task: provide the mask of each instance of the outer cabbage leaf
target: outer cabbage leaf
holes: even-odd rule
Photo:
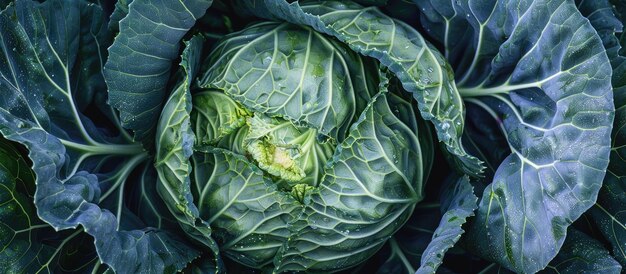
[[[570,227],[565,242],[557,255],[548,265],[544,270],[537,272],[542,274],[553,273],[567,274],[572,273],[621,273],[622,268],[619,264],[604,247],[602,243],[590,237],[584,233]],[[494,263],[488,265],[479,272],[484,274],[498,273],[503,274],[514,273]]]
[[[422,12],[422,23],[431,36],[443,45],[445,54],[457,73],[457,82],[461,96],[481,107],[500,124],[511,153],[496,170],[493,181],[484,191],[476,218],[468,232],[472,250],[481,256],[518,272],[533,272],[543,269],[557,253],[565,238],[567,227],[594,203],[608,164],[610,137],[614,109],[610,83],[611,69],[600,39],[590,23],[580,14],[572,1],[490,1],[472,2],[434,0],[430,1],[415,1]]]
[[[155,144],[157,149],[155,159],[155,165],[159,178],[157,186],[157,191],[171,212],[180,223],[181,227],[192,237],[211,249],[217,270],[223,268],[222,263],[218,255],[218,246],[211,237],[211,227],[200,218],[198,209],[192,198],[190,176],[192,166],[189,159],[193,153],[193,148],[195,137],[191,127],[191,120],[190,115],[192,108],[190,85],[198,70],[200,57],[204,40],[199,34],[189,40],[185,42],[186,46],[182,54],[181,67],[181,73],[183,77],[171,94],[164,106],[157,127]]]
[[[123,202],[127,183],[128,176],[148,157],[139,144],[129,143],[122,133],[116,138],[98,128],[81,112],[90,95],[102,97],[104,90],[92,90],[83,88],[105,86],[100,69],[92,69],[94,61],[101,69],[109,39],[103,13],[97,6],[76,0],[66,1],[51,0],[41,4],[35,2],[20,0],[0,13],[0,99],[0,131],[7,139],[21,143],[28,149],[37,186],[34,200],[39,217],[58,231],[82,225],[85,231],[93,237],[100,260],[118,272],[152,271],[159,272],[173,272],[182,268],[197,255],[197,251],[178,238],[160,230],[146,227]],[[110,113],[99,119],[115,116]]]
[[[272,116],[278,116],[313,127],[321,133],[340,141],[344,139],[349,127],[375,92],[375,83],[368,81],[366,72],[371,71],[371,65],[349,50],[343,45],[309,28],[286,23],[281,24],[272,22],[258,24],[223,39],[206,61],[209,65],[200,79],[200,87],[219,89],[252,111]]]
[[[113,12],[110,17],[108,26],[109,30],[113,33],[115,33],[119,32],[119,23],[122,19],[128,15],[129,9],[129,4],[134,0],[120,0],[116,1],[115,6]]]
[[[625,141],[626,109],[626,58],[621,52],[622,46],[616,32],[623,37],[623,24],[613,15],[614,10],[608,1],[580,1],[578,7],[582,14],[586,15],[602,39],[613,68],[612,82],[613,86],[616,111],[612,136],[612,147],[608,171],[594,207],[590,210],[590,214],[604,236],[611,244],[613,248],[613,256],[620,262],[622,266],[626,268],[626,186],[625,181],[626,160],[624,146]],[[624,7],[624,3],[617,3],[617,11]]]
[[[423,252],[419,269],[414,273],[435,273],[442,263],[446,252],[455,245],[460,238],[464,231],[461,227],[466,221],[470,217],[474,215],[474,211],[477,207],[477,198],[473,192],[473,188],[469,181],[469,177],[461,177],[448,187],[448,189],[444,189],[444,196],[442,200],[442,212],[445,212],[441,218],[440,224],[434,232],[433,237],[427,248]]]
[[[0,269],[9,273],[28,273],[43,272],[52,273],[64,271],[91,271],[96,274],[101,265],[92,243],[93,239],[80,229],[72,231],[55,232],[52,227],[42,221],[37,217],[33,199],[35,188],[35,177],[27,162],[13,144],[4,139],[0,139],[0,237],[1,241],[0,262]],[[103,265],[102,270],[107,269]]]
[[[180,40],[195,23],[197,19],[203,15],[211,4],[210,0],[170,1],[151,0],[147,1],[132,1],[128,6],[128,15],[119,21],[119,34],[115,37],[115,41],[108,50],[109,54],[103,73],[109,90],[109,103],[119,111],[122,126],[135,131],[135,138],[142,141],[148,148],[152,145],[158,117],[166,97],[166,86],[169,79],[172,61],[178,57]],[[124,6],[122,2],[116,9],[123,9]]]
[[[404,224],[411,214],[416,203],[423,199],[423,181],[427,173],[422,163],[431,159],[430,137],[427,127],[423,124],[418,128],[419,120],[414,115],[404,116],[411,120],[403,121],[395,113],[416,113],[412,105],[396,95],[386,93],[387,80],[383,78],[381,84],[381,92],[374,97],[357,122],[352,126],[349,136],[338,147],[332,161],[328,164],[322,181],[319,186],[306,197],[303,215],[290,226],[292,234],[274,260],[275,271],[298,271],[307,269],[324,270],[334,270],[351,267],[371,256]]]
[[[355,3],[344,1],[314,1],[301,4],[297,2],[292,3],[282,0],[246,0],[249,9],[258,16],[266,18],[278,18],[293,23],[311,26],[315,30],[332,36],[347,44],[354,51],[377,59],[400,79],[404,88],[412,94],[417,101],[422,117],[434,124],[439,140],[444,142],[448,151],[453,155],[452,159],[461,170],[474,176],[479,176],[484,168],[478,159],[466,153],[461,143],[461,139],[464,123],[464,110],[463,103],[456,87],[452,70],[442,55],[413,28],[384,14],[375,7],[363,7]]]
[[[567,237],[559,253],[542,273],[622,273],[620,264],[613,258],[600,242],[575,229],[569,229]]]

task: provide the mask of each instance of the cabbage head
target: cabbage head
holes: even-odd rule
[[[381,68],[373,59],[359,55],[335,39],[307,27],[284,22],[262,22],[228,35],[218,41],[206,57],[199,61],[183,60],[188,82],[181,84],[166,104],[157,131],[157,147],[164,147],[157,155],[157,169],[164,182],[178,183],[176,171],[167,164],[174,162],[187,166],[189,189],[190,198],[179,202],[182,207],[188,206],[199,220],[209,226],[222,254],[239,263],[254,268],[274,267],[278,271],[309,270],[337,270],[356,265],[376,253],[411,215],[416,204],[424,198],[424,186],[434,157],[430,128],[420,117],[415,100],[400,86],[389,71]],[[198,36],[189,41],[186,58],[203,47],[203,40]],[[164,197],[168,195],[168,183],[159,189]],[[179,137],[182,143],[171,142]]]

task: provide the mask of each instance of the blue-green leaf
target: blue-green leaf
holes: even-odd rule
[[[197,19],[203,15],[211,4],[212,0],[168,1],[151,0],[147,1],[132,1],[128,7],[128,15],[119,21],[119,32],[109,50],[109,56],[103,72],[109,89],[109,103],[120,112],[121,123],[124,127],[135,131],[135,140],[139,140],[149,147],[153,144],[157,120],[166,97],[166,86],[169,79],[172,61],[178,57],[179,53],[180,40],[195,23]]]
[[[546,269],[539,273],[557,273],[561,274],[574,273],[613,273],[615,274],[622,273],[620,264],[616,261],[600,242],[575,229],[570,228],[566,239],[559,253],[550,263]]]
[[[11,143],[4,139],[0,139],[0,259],[0,268],[3,272],[12,273],[30,273],[41,272],[54,273],[64,271],[91,271],[95,273],[98,268],[106,269],[106,265],[102,267],[92,243],[93,239],[79,229],[72,231],[55,232],[52,227],[40,220],[37,215],[33,200],[35,189],[35,177],[27,162],[15,147],[16,143]]]
[[[120,0],[116,1],[115,6],[113,12],[110,17],[108,26],[109,30],[113,33],[115,33],[119,32],[119,23],[122,19],[128,15],[129,9],[129,4],[134,0]]]
[[[8,139],[25,145],[29,152],[37,187],[34,199],[38,216],[58,231],[80,226],[93,237],[100,260],[118,272],[174,272],[181,269],[198,255],[198,251],[183,240],[166,232],[146,226],[124,203],[126,185],[138,185],[129,176],[148,158],[140,144],[131,143],[122,131],[118,134],[97,127],[83,112],[90,101],[106,97],[101,70],[109,38],[105,16],[96,5],[77,0],[64,1],[53,0],[42,3],[24,0],[19,0],[0,13],[0,104],[0,133]],[[97,119],[105,120],[112,115],[106,113]],[[114,119],[108,123],[116,124]]]
[[[435,231],[432,239],[428,246],[424,251],[421,260],[420,267],[415,274],[436,273],[438,267],[442,264],[445,253],[457,243],[464,231],[461,227],[469,217],[474,216],[474,211],[477,207],[477,198],[473,192],[473,188],[469,181],[469,177],[461,177],[449,186],[449,189],[443,190],[444,198],[442,201],[442,212],[445,212],[442,217],[439,225]]]
[[[623,25],[613,13],[615,10],[607,0],[600,1],[577,1],[582,14],[588,18],[601,37],[610,59],[613,70],[612,82],[614,91],[616,110],[612,138],[611,153],[609,167],[597,200],[590,212],[591,217],[595,222],[607,241],[611,243],[613,256],[626,268],[626,213],[626,186],[625,182],[626,176],[626,163],[624,155],[626,151],[624,147],[626,130],[624,127],[626,123],[626,59],[621,52],[622,46],[617,35],[623,36]],[[617,9],[624,7],[624,3],[618,3]]]
[[[544,268],[558,252],[565,239],[567,227],[593,205],[607,168],[614,108],[611,84],[611,67],[600,38],[590,23],[581,15],[573,1],[471,1],[434,0],[430,1],[415,1],[422,12],[422,24],[433,38],[443,45],[444,53],[456,72],[459,91],[466,101],[484,109],[498,123],[509,146],[509,154],[496,169],[492,183],[484,190],[476,218],[468,232],[468,237],[472,251],[487,259],[495,261],[510,269],[520,272],[534,272]]]

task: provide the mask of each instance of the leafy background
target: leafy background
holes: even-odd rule
[[[198,222],[194,206],[181,199],[188,212],[175,217],[161,200],[157,173],[151,163],[158,118],[171,90],[185,98],[191,64],[183,51],[205,56],[213,43],[225,34],[241,29],[256,17],[241,11],[250,5],[270,7],[256,15],[309,25],[346,43],[356,51],[379,60],[397,74],[405,89],[418,99],[423,117],[432,120],[444,148],[435,155],[436,167],[427,184],[426,196],[404,227],[390,239],[369,262],[344,272],[435,272],[453,273],[526,272],[542,271],[564,273],[585,271],[619,273],[626,262],[623,172],[626,168],[623,153],[625,68],[620,47],[626,40],[620,33],[626,12],[622,2],[594,1],[416,1],[357,1],[364,5],[381,6],[380,11],[369,9],[370,13],[400,26],[394,44],[382,44],[389,51],[361,46],[378,41],[361,41],[357,33],[339,33],[345,18],[360,20],[358,8],[343,7],[343,17],[330,17],[328,25],[307,14],[316,12],[312,5],[300,8],[282,1],[240,1],[243,8],[225,1],[187,1],[184,5],[166,1],[120,1],[116,3],[51,0],[41,4],[26,0],[0,1],[0,40],[3,53],[0,58],[0,131],[6,139],[0,140],[0,236],[3,248],[0,252],[0,268],[9,272],[121,272],[207,272],[225,268],[231,271],[252,271],[227,260],[217,260],[209,226]],[[555,141],[551,157],[567,157],[566,151],[581,151],[582,142],[611,133],[612,143],[598,138],[592,159],[575,158],[576,162],[599,170],[611,160],[601,189],[599,182],[589,190],[564,192],[565,197],[582,194],[582,201],[537,194],[538,176],[552,177],[562,192],[573,179],[561,180],[536,168],[545,155],[528,148],[544,142],[530,128],[549,125],[555,136],[581,134],[577,139]],[[602,92],[609,88],[602,79],[611,76],[604,63],[610,61],[616,114],[612,132],[609,119],[610,107],[606,98],[588,105],[567,104],[569,111],[603,107],[597,116],[586,116],[579,120],[582,130],[562,131],[552,109],[536,107],[565,96],[545,81],[554,67],[545,66],[545,55],[553,57],[557,52],[563,55],[559,62],[576,68],[583,58],[589,65],[558,80]],[[423,49],[432,54],[422,62],[442,72],[440,82],[456,79],[456,86],[447,86],[424,97],[430,86],[402,65],[406,53]],[[563,211],[545,219],[546,208],[534,212],[514,201],[520,194],[544,203],[571,202],[560,206]],[[553,229],[523,234],[528,220],[540,220]],[[571,41],[572,46],[554,48],[556,39],[595,37],[595,31],[600,39]],[[574,174],[569,177],[602,178],[598,170],[582,170],[586,175]],[[509,201],[501,211],[492,210],[492,199]],[[184,230],[196,231],[198,237],[186,238],[179,233],[182,221]],[[525,190],[503,187],[503,180],[518,182]],[[523,218],[497,222],[501,216],[518,216],[522,211]],[[539,36],[533,29],[549,29],[552,36]],[[469,173],[473,178],[454,175],[457,169]],[[410,37],[422,37],[408,26],[416,28],[426,39],[417,41]],[[524,169],[524,159],[531,159],[530,171]],[[528,241],[536,246],[521,248],[519,243]],[[477,213],[474,193],[480,196]],[[438,66],[445,57],[451,65]],[[588,126],[590,120],[605,127]],[[583,25],[582,30],[565,27]],[[466,120],[462,120],[464,104],[466,108]],[[466,229],[471,237],[460,237]],[[204,39],[204,46],[193,45]],[[477,176],[485,167],[483,178]],[[503,11],[516,10],[518,15]]]

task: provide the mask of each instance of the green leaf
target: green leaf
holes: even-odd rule
[[[369,79],[365,72],[371,70],[369,61],[364,60],[341,44],[309,28],[286,23],[280,24],[272,22],[258,24],[231,35],[221,41],[205,62],[209,65],[201,77],[199,85],[206,88],[217,88],[252,111],[262,113],[269,116],[278,116],[313,127],[321,133],[340,141],[344,139],[349,127],[375,92],[375,82]]]
[[[297,2],[292,3],[282,0],[244,0],[251,12],[261,17],[272,19],[277,18],[293,23],[311,26],[315,30],[332,36],[347,44],[354,51],[377,59],[400,79],[404,88],[411,93],[417,101],[422,117],[434,124],[440,141],[444,142],[448,151],[455,157],[451,158],[461,170],[473,176],[480,176],[483,168],[481,162],[476,158],[466,153],[461,143],[461,139],[464,123],[464,110],[463,103],[455,85],[453,71],[443,56],[414,29],[402,22],[392,19],[373,6],[365,8],[355,3],[343,1],[314,1],[301,4]]]
[[[246,124],[246,118],[252,115],[252,114],[235,101],[220,91],[212,90],[206,90],[194,93],[192,100],[193,104],[191,115],[191,120],[196,138],[195,142],[199,145],[212,145],[218,142],[227,135],[232,133]]]
[[[414,273],[418,274],[431,273],[436,273],[438,267],[442,264],[445,253],[457,243],[464,231],[461,227],[469,217],[474,216],[474,211],[477,207],[477,198],[473,192],[473,188],[469,181],[469,177],[465,176],[460,178],[447,189],[443,191],[446,199],[442,200],[442,212],[445,212],[442,217],[439,225],[435,231],[432,239],[428,246],[423,252],[419,269]]]
[[[135,131],[135,139],[140,140],[148,147],[152,146],[158,117],[166,97],[166,86],[169,79],[172,61],[178,57],[179,52],[180,40],[195,23],[197,19],[203,15],[211,4],[212,0],[166,1],[151,0],[147,1],[132,1],[128,7],[128,15],[119,21],[119,33],[116,37],[114,42],[108,50],[109,56],[103,71],[109,91],[109,103],[119,111],[122,126]]]
[[[183,77],[178,84],[163,107],[156,132],[156,148],[155,165],[158,175],[157,191],[171,212],[180,223],[185,232],[212,250],[218,269],[222,267],[218,254],[218,248],[211,236],[211,229],[209,224],[200,219],[198,209],[192,198],[190,176],[192,166],[189,160],[193,153],[193,146],[195,137],[191,127],[191,117],[192,105],[190,87],[199,67],[200,57],[204,40],[201,35],[197,35],[185,42],[186,46],[182,54],[181,67]]]
[[[424,29],[443,46],[444,53],[457,74],[457,85],[464,100],[481,108],[497,122],[509,147],[509,154],[496,169],[492,183],[484,190],[475,219],[468,231],[469,246],[473,252],[517,272],[535,272],[545,267],[556,255],[566,237],[567,227],[593,205],[602,183],[608,163],[610,147],[610,133],[614,114],[613,95],[610,83],[611,68],[600,38],[588,20],[581,15],[573,1],[503,1],[475,2],[444,0],[415,1],[420,8]]]
[[[220,243],[220,250],[227,256],[245,265],[256,268],[261,268],[271,264],[276,253],[289,236],[288,224],[299,216],[301,205],[294,198],[279,191],[274,183],[264,177],[262,171],[242,156],[220,149],[201,149],[193,155],[194,168],[203,172],[194,172],[193,188],[195,201],[200,211],[200,216],[215,228],[214,236]]]
[[[352,126],[349,136],[341,143],[326,170],[323,179],[318,188],[305,199],[304,215],[291,225],[292,234],[276,257],[274,263],[276,272],[312,269],[320,271],[344,269],[355,265],[373,255],[406,221],[410,216],[416,203],[423,199],[423,182],[428,173],[423,164],[431,160],[432,155],[430,138],[429,132],[424,124],[413,115],[398,117],[392,107],[401,98],[386,92],[387,80],[383,78],[380,88],[381,92],[374,97],[357,122]],[[413,108],[400,111],[406,113],[414,113]],[[408,117],[408,122],[399,117]]]

